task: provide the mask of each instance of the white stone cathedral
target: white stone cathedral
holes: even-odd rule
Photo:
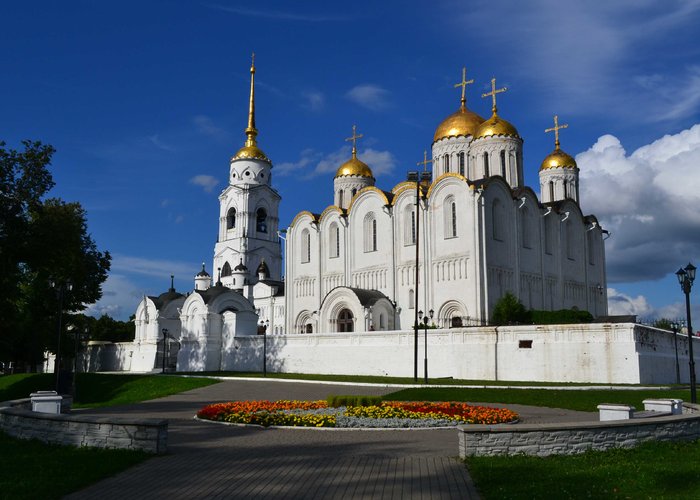
[[[506,292],[513,292],[527,308],[553,310],[576,307],[598,316],[607,314],[604,234],[595,216],[582,214],[578,201],[578,168],[574,159],[560,149],[558,119],[551,130],[555,133],[555,150],[542,161],[539,172],[541,200],[523,181],[523,140],[515,127],[497,114],[496,95],[507,89],[496,89],[494,78],[491,91],[482,97],[492,97],[492,117],[485,119],[466,108],[465,89],[468,82],[463,71],[461,107],[438,124],[433,138],[431,160],[432,172],[421,173],[419,190],[415,181],[401,183],[388,190],[377,188],[371,167],[358,158],[354,141],[360,137],[353,132],[352,158],[338,168],[334,181],[334,203],[319,214],[306,211],[299,213],[289,227],[286,262],[287,304],[286,331],[295,333],[393,330],[412,329],[417,308],[424,318],[432,311],[431,322],[442,328],[486,324],[496,303]]]
[[[136,332],[130,365],[132,371],[148,371],[165,365],[183,371],[235,369],[237,339],[264,332],[275,335],[412,329],[418,309],[440,328],[487,324],[497,300],[510,291],[528,308],[550,310],[576,307],[596,315],[607,315],[604,234],[595,216],[582,214],[578,201],[578,168],[574,159],[559,148],[559,130],[567,126],[554,122],[555,150],[540,163],[540,197],[523,183],[523,141],[515,127],[497,114],[496,95],[502,92],[492,80],[492,116],[487,120],[466,108],[466,78],[463,71],[461,106],[436,127],[430,157],[421,162],[424,171],[386,191],[376,186],[371,167],[358,158],[356,142],[360,137],[353,126],[352,157],[338,168],[333,185],[333,204],[319,214],[304,210],[295,217],[287,232],[285,279],[281,274],[282,258],[278,212],[281,198],[272,186],[272,162],[258,146],[256,137],[253,63],[245,144],[231,159],[228,185],[221,194],[218,233],[213,262],[214,280],[202,265],[191,293],[181,294],[173,288],[157,297],[144,297],[136,311]]]

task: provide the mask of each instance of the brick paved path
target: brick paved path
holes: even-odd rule
[[[192,420],[196,411],[207,403],[249,399],[323,399],[330,394],[384,394],[396,389],[390,388],[280,382],[231,380],[173,396],[129,406],[85,411],[91,413],[105,413],[135,417],[165,418],[169,419],[168,454],[150,459],[137,466],[67,497],[71,499],[167,498],[172,499],[213,498],[415,498],[432,499],[446,498],[475,499],[479,497],[464,466],[454,457],[458,455],[456,429],[415,430],[334,430],[257,428],[230,426]],[[513,406],[529,422],[585,419],[587,414]]]

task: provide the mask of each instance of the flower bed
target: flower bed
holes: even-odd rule
[[[197,418],[224,422],[270,426],[341,427],[369,427],[373,428],[418,427],[437,427],[467,424],[495,424],[513,422],[519,417],[516,413],[507,409],[477,406],[455,402],[409,402],[385,401],[378,405],[329,408],[325,401],[241,401],[209,405],[198,412]]]

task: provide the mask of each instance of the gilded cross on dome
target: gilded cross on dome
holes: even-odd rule
[[[562,129],[568,128],[568,124],[559,125],[558,120],[558,115],[554,115],[554,127],[552,128],[545,129],[545,133],[554,131],[555,135],[555,149],[560,149],[559,130]]]
[[[460,83],[454,84],[454,88],[462,87],[461,94],[461,105],[464,107],[466,104],[465,90],[467,85],[475,83],[473,79],[466,80],[466,67],[463,67],[462,72],[462,80]]]
[[[419,166],[422,165],[423,167],[423,171],[426,172],[427,172],[427,165],[431,163],[432,163],[432,159],[427,159],[427,152],[428,151],[424,150],[424,158],[422,162],[417,162],[418,167]]]
[[[356,131],[356,125],[353,125],[352,130],[353,128],[353,133],[351,137],[345,139],[345,141],[352,141],[353,146],[352,149],[352,155],[354,159],[356,156],[356,143],[357,139],[362,138],[364,134],[357,134]]]
[[[491,92],[486,93],[482,94],[482,98],[492,96],[492,110],[494,114],[497,112],[496,99],[496,94],[501,93],[507,91],[507,87],[503,87],[499,89],[496,89],[496,81],[495,77],[491,79]]]

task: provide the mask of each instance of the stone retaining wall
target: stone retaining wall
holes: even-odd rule
[[[167,420],[151,419],[135,419],[68,414],[51,414],[34,412],[23,408],[22,400],[0,403],[0,430],[13,437],[21,439],[37,439],[44,442],[65,445],[141,450],[151,453],[162,454],[167,451]]]
[[[489,456],[522,454],[535,456],[566,455],[578,454],[591,449],[602,450],[618,447],[632,448],[643,441],[672,441],[700,439],[700,406],[684,403],[684,415],[600,422],[526,425],[470,425],[459,428],[459,453],[462,458],[470,456]]]

